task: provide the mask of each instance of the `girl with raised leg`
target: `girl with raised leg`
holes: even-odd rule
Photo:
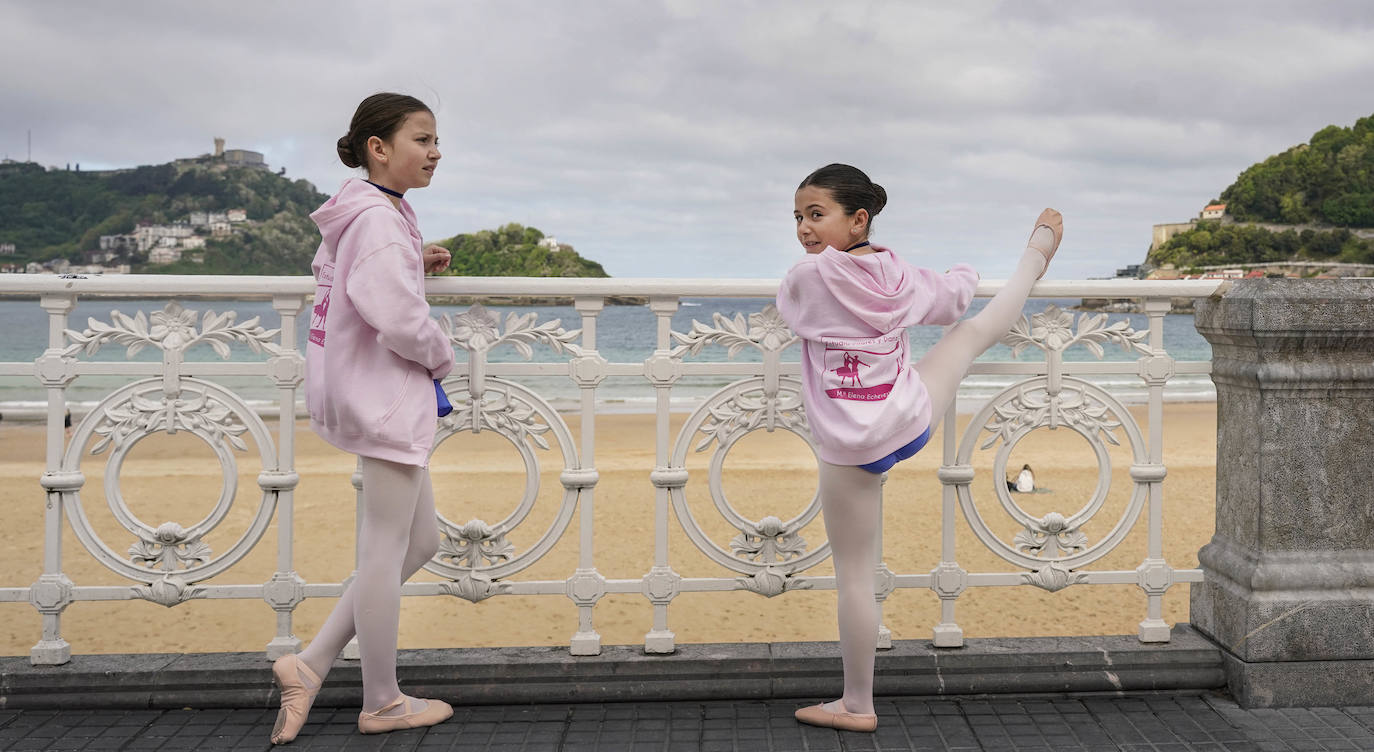
[[[451,344],[430,315],[424,292],[424,274],[447,268],[450,253],[437,246],[423,247],[415,214],[403,197],[407,190],[428,186],[440,157],[435,119],[429,108],[412,96],[384,93],[367,97],[356,109],[348,133],[336,143],[339,157],[348,168],[366,168],[368,179],[350,178],[332,198],[311,215],[324,238],[312,264],[317,286],[306,354],[306,391],[312,429],[332,445],[361,457],[362,505],[357,544],[357,573],[314,640],[298,655],[286,655],[273,663],[274,680],[281,690],[281,707],[270,738],[275,745],[295,739],[336,656],[356,634],[361,655],[364,707],[359,717],[360,732],[371,733],[434,725],[452,716],[452,708],[441,700],[412,698],[402,693],[395,677],[401,584],[435,555],[439,539],[433,495],[427,465],[434,438],[440,394],[435,385],[454,365]]]
[[[810,174],[796,190],[794,210],[798,238],[807,254],[788,271],[776,301],[783,319],[804,342],[802,356],[803,400],[819,456],[819,495],[835,571],[844,690],[839,700],[798,710],[795,717],[802,723],[858,731],[874,731],[873,674],[879,620],[874,586],[882,473],[921,450],[953,401],[959,384],[974,359],[1002,338],[1019,317],[1032,285],[1043,275],[1062,238],[1062,220],[1057,210],[1042,211],[1011,278],[977,315],[956,324],[912,366],[906,327],[923,324],[952,325],[968,310],[979,276],[964,263],[943,274],[906,263],[888,248],[869,243],[872,223],[887,201],[885,190],[852,165],[831,164]]]

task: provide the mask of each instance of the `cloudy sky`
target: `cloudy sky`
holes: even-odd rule
[[[833,161],[856,164],[887,189],[891,202],[875,223],[876,239],[931,267],[970,261],[989,279],[1007,275],[1040,207],[1055,206],[1066,214],[1066,241],[1049,277],[1100,277],[1144,258],[1152,223],[1187,220],[1254,162],[1306,140],[1318,129],[1374,114],[1374,2],[1186,2],[784,2],[661,0],[449,2],[152,2],[51,2],[0,0],[0,156],[25,159],[30,129],[35,162],[95,168],[159,163],[207,152],[218,135],[330,193],[349,175],[333,149],[360,98],[379,90],[403,91],[427,101],[437,114],[444,157],[432,186],[410,194],[427,237],[439,238],[514,221],[537,227],[626,277],[780,277],[799,254],[791,217],[793,190],[810,170]]]

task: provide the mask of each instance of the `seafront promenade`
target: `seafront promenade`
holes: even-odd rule
[[[768,280],[437,280],[430,294],[568,295],[580,322],[494,316],[480,306],[441,319],[461,363],[446,385],[456,411],[439,425],[439,452],[486,432],[513,446],[525,485],[441,509],[441,553],[405,591],[408,603],[466,603],[428,629],[460,641],[463,618],[484,619],[499,603],[509,622],[547,619],[562,634],[540,647],[445,648],[403,653],[402,686],[453,700],[464,709],[449,727],[379,740],[351,734],[355,663],[338,666],[310,728],[340,749],[1372,749],[1365,705],[1374,705],[1374,640],[1367,617],[1374,572],[1366,437],[1374,430],[1374,282],[1273,280],[1235,283],[1040,282],[1035,296],[1138,298],[1145,316],[1134,320],[1047,308],[1026,318],[1004,342],[1041,358],[977,363],[970,374],[1008,376],[1011,384],[979,404],[952,410],[927,453],[936,487],[919,495],[933,508],[913,546],[886,546],[874,568],[883,615],[876,685],[890,721],[871,737],[796,728],[789,715],[802,701],[835,692],[839,666],[831,642],[790,642],[785,622],[761,642],[749,640],[763,603],[803,603],[833,588],[816,498],[776,480],[746,485],[757,470],[746,448],[784,433],[809,448],[794,364],[780,355],[795,342],[772,308],[731,316],[695,312],[688,326],[675,319],[683,296],[767,297]],[[260,377],[278,389],[278,416],[294,413],[302,368],[296,318],[309,315],[309,280],[202,278],[39,280],[0,275],[0,292],[35,295],[48,320],[45,352],[34,362],[0,362],[0,375],[37,377],[48,397],[42,464],[30,496],[44,500],[41,547],[0,584],[0,607],[39,615],[27,656],[0,659],[0,747],[46,749],[260,748],[271,721],[267,661],[300,648],[302,605],[326,603],[342,591],[341,572],[313,573],[304,551],[316,469],[297,457],[298,424],[268,419],[221,381]],[[1165,390],[1172,379],[1201,373],[1217,383],[1213,535],[1188,551],[1171,545]],[[117,620],[157,622],[152,604],[183,612],[213,603],[254,613],[261,641],[241,654],[160,649],[156,626],[121,656],[102,657],[65,634],[63,617],[99,605]],[[1021,598],[1066,623],[1103,593],[1127,593],[1128,635],[988,636],[979,598]],[[609,378],[647,381],[658,400],[643,447],[600,462],[611,420],[597,392]],[[178,475],[129,472],[136,444],[190,440],[220,471],[212,504],[180,498]],[[656,346],[642,361],[608,360],[597,348],[597,321],[610,294],[646,297]],[[1178,360],[1165,345],[1163,322],[1175,297],[1198,299],[1197,327],[1213,346],[1211,361]],[[1048,452],[1062,467],[1049,496],[1015,496],[1002,480],[1032,451]],[[178,302],[203,294],[269,298],[280,321],[241,321],[225,312],[191,313]],[[78,298],[137,293],[166,304],[78,322],[69,316]],[[78,378],[111,379],[108,394],[65,433],[66,389]],[[675,384],[701,374],[726,382],[687,415],[671,412]],[[566,377],[580,392],[579,409],[560,412],[522,378]],[[1146,401],[1129,406],[1093,379],[1137,377]],[[560,357],[523,363],[487,358],[493,348],[548,349]],[[700,641],[692,612],[713,611],[725,640]],[[638,486],[609,483],[619,460],[639,464]],[[896,521],[908,492],[893,475],[884,496]],[[600,630],[625,618],[639,639],[607,641]],[[929,602],[922,624],[903,620],[913,599]],[[109,351],[154,351],[159,359],[110,360]],[[193,347],[210,348],[220,359],[187,358]],[[1130,353],[1129,359],[1099,359],[1107,347]],[[714,349],[755,358],[696,357]]]
[[[1242,709],[1222,694],[1172,694],[1128,697],[879,698],[874,706],[883,720],[874,735],[800,726],[791,716],[798,703],[778,701],[653,702],[485,706],[457,708],[453,719],[436,727],[368,737],[356,733],[356,709],[316,710],[296,741],[284,749],[328,752],[373,750],[431,752],[879,752],[1285,752],[1374,749],[1374,708]],[[108,750],[182,752],[275,749],[267,741],[276,713],[271,709],[0,711],[0,747],[9,750]]]

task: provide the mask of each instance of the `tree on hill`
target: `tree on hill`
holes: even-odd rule
[[[1362,239],[1345,228],[1321,232],[1308,229],[1299,232],[1292,229],[1276,233],[1260,227],[1203,221],[1194,228],[1176,235],[1148,255],[1147,262],[1153,265],[1173,264],[1178,267],[1262,264],[1299,258],[1312,260],[1357,263],[1374,263],[1374,241]]]
[[[515,223],[509,223],[495,230],[485,230],[469,234],[463,234],[437,242],[450,250],[453,257],[447,275],[468,276],[609,277],[599,263],[583,258],[568,245],[562,243],[553,248],[548,243],[540,244],[546,238],[540,230]]]
[[[1220,196],[1227,205],[1227,213],[1242,221],[1261,221],[1297,224],[1316,222],[1349,227],[1374,227],[1374,116],[1359,119],[1353,127],[1328,126],[1312,136],[1310,143],[1298,145],[1248,168]]]

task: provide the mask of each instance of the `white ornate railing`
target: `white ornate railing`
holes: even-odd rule
[[[595,606],[607,593],[640,593],[654,605],[644,649],[654,654],[674,651],[669,605],[682,592],[747,590],[772,597],[797,588],[833,589],[834,577],[807,574],[828,556],[828,544],[809,544],[798,533],[819,514],[818,498],[792,519],[746,517],[723,494],[722,471],[729,450],[751,431],[791,431],[810,444],[796,364],[781,361],[782,350],[795,341],[772,306],[750,316],[722,317],[675,332],[671,321],[682,297],[772,297],[775,280],[625,280],[446,278],[428,280],[430,295],[570,296],[581,327],[512,314],[503,322],[479,305],[439,323],[466,357],[445,383],[455,411],[439,422],[436,446],[458,433],[492,431],[514,443],[526,468],[525,491],[514,512],[498,522],[440,520],[440,553],[425,567],[442,581],[407,583],[408,596],[452,595],[473,601],[514,594],[567,596],[578,610],[579,624],[569,643],[575,656],[600,652]],[[314,288],[310,278],[0,275],[0,293],[36,296],[48,319],[47,348],[34,362],[0,362],[0,376],[33,376],[47,391],[46,510],[43,574],[32,584],[0,583],[0,601],[29,601],[43,616],[42,636],[30,653],[33,663],[63,664],[72,650],[61,634],[61,614],[74,601],[147,599],[170,607],[190,599],[264,599],[277,613],[276,637],[265,648],[271,658],[299,649],[291,628],[294,609],[307,597],[338,597],[344,584],[305,582],[293,565],[295,464],[293,420],[280,420],[276,440],[256,410],[216,379],[252,375],[276,386],[281,416],[293,416],[304,371],[296,323]],[[1020,379],[987,402],[959,436],[953,406],[941,429],[943,502],[940,563],[930,572],[895,573],[879,558],[875,569],[880,604],[897,588],[930,589],[942,600],[942,615],[932,634],[938,647],[963,644],[954,606],[971,587],[1031,585],[1053,591],[1078,583],[1138,585],[1147,596],[1147,613],[1138,630],[1142,642],[1168,641],[1161,597],[1173,583],[1201,581],[1200,569],[1175,569],[1163,558],[1163,389],[1177,374],[1207,374],[1209,361],[1178,362],[1164,350],[1162,324],[1172,298],[1203,297],[1217,292],[1220,282],[1043,282],[1033,290],[1036,297],[1134,298],[1143,301],[1150,325],[1142,331],[1103,315],[1071,315],[1052,306],[1019,324],[1004,341],[1015,349],[1041,348],[1045,361],[976,363],[969,373],[1008,375]],[[606,377],[633,377],[651,384],[657,397],[654,467],[644,468],[655,491],[654,556],[639,579],[610,579],[598,572],[594,538],[597,390]],[[137,517],[120,494],[120,470],[132,446],[152,434],[186,432],[210,445],[224,473],[220,498],[205,519],[152,524]],[[1077,511],[1033,516],[1016,504],[1001,481],[1014,446],[1038,429],[1072,429],[1087,440],[1097,457],[1100,481],[1092,498]],[[640,362],[609,362],[597,351],[597,323],[607,296],[645,296],[655,321],[656,350]],[[262,496],[245,532],[224,551],[212,551],[204,538],[226,519],[234,503],[243,433],[255,441]],[[1113,474],[1106,444],[1120,445],[1123,435],[1130,452],[1131,498],[1107,535],[1091,543],[1081,528],[1103,510]],[[973,451],[996,447],[992,485],[1001,509],[1021,529],[1010,542],[998,536],[972,499]],[[736,535],[726,543],[710,536],[687,504],[689,454],[711,452],[703,490]],[[548,433],[560,448],[562,500],[543,532],[522,529],[533,511]],[[121,586],[78,585],[64,573],[61,538],[64,516],[86,552],[129,583]],[[674,439],[670,434],[669,407],[675,384],[694,374],[735,378],[693,411]],[[63,428],[69,384],[88,374],[130,379],[106,394],[66,439]],[[69,316],[80,296],[168,298],[162,309],[73,324]],[[580,390],[580,437],[576,440],[558,411],[520,378],[564,375]],[[260,541],[275,521],[277,572],[265,583],[223,584],[224,576]],[[683,578],[669,560],[670,507],[691,543],[723,570],[724,576]],[[238,321],[235,312],[195,314],[175,301],[208,296],[270,300],[279,322]],[[577,517],[578,565],[565,580],[523,580],[517,577],[568,534]],[[1148,389],[1148,433],[1115,397],[1082,377],[1091,374],[1134,374]],[[104,502],[132,540],[104,540],[91,523],[81,493],[91,465],[104,476]],[[979,541],[1009,566],[1009,571],[970,572],[955,554],[956,506]],[[1148,527],[1147,555],[1134,570],[1090,570],[1134,529],[1143,513]],[[1103,344],[1117,344],[1140,355],[1130,362],[1065,362],[1064,350],[1079,343],[1101,357]],[[527,357],[536,342],[566,357],[561,363],[490,362],[488,352],[508,344]],[[161,362],[102,362],[86,357],[112,347],[161,350]],[[760,362],[707,362],[688,359],[707,348],[757,349]],[[222,361],[189,361],[185,352],[202,344],[213,348]],[[266,360],[233,360],[231,345],[245,346]],[[518,552],[512,541],[517,528],[532,544]],[[989,297],[1001,284],[984,280],[976,294]],[[890,633],[883,627],[879,645],[890,646]]]

